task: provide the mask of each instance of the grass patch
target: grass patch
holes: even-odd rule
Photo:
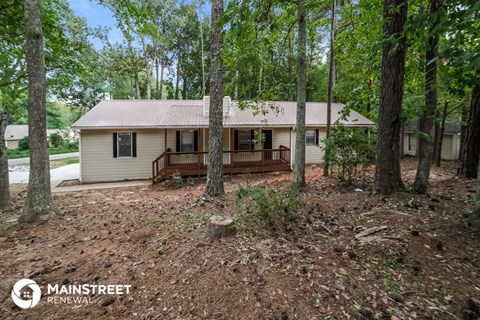
[[[12,159],[25,158],[30,157],[30,153],[29,150],[8,149],[7,152],[8,159]],[[69,153],[77,152],[80,150],[77,148],[49,148],[48,150],[48,154],[51,155]]]

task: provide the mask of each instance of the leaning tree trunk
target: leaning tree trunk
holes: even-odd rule
[[[391,38],[396,41],[385,41],[383,45],[383,49],[381,75],[381,84],[379,118],[377,148],[376,167],[374,187],[374,193],[387,194],[403,187],[401,177],[399,149],[403,92],[405,63],[406,41],[404,34],[404,26],[407,20],[408,4],[408,0],[384,0],[384,4],[383,15],[385,19],[384,28],[384,37],[388,39]]]
[[[28,80],[28,115],[29,137],[30,161],[30,171],[28,188],[25,203],[20,218],[20,222],[30,222],[35,220],[39,216],[45,214],[53,213],[55,209],[51,196],[51,192],[48,149],[46,130],[46,77],[43,44],[41,13],[41,0],[24,0],[24,13],[26,44],[26,57]]]
[[[5,141],[5,133],[9,118],[10,113],[6,111],[1,114],[0,119],[0,210],[6,210],[10,209],[12,204],[10,194],[9,181],[8,160],[7,149]]]
[[[303,187],[306,185],[305,178],[305,137],[306,95],[306,15],[305,0],[297,0],[298,22],[298,77],[297,100],[296,125],[295,157],[293,183],[298,187]]]
[[[330,57],[328,81],[327,104],[327,112],[326,135],[326,139],[328,140],[330,136],[331,122],[331,111],[332,95],[334,80],[334,70],[335,65],[334,58],[335,56],[334,51],[335,31],[335,27],[336,17],[335,19],[336,11],[336,0],[333,0],[332,7],[331,25],[330,36]],[[328,143],[325,144],[324,167],[324,175],[326,178],[329,174],[329,151]]]
[[[209,130],[209,144],[208,163],[206,187],[205,194],[212,196],[220,195],[224,193],[223,168],[223,63],[221,55],[223,44],[223,39],[222,30],[219,24],[219,18],[223,15],[224,5],[223,0],[213,0],[211,16],[212,26],[211,51],[210,91]]]
[[[477,169],[480,156],[480,84],[477,84],[474,88],[472,92],[471,104],[465,138],[463,158],[462,166],[460,172],[463,176],[477,178]],[[477,68],[477,75],[480,75],[480,64]]]
[[[415,180],[413,186],[414,191],[418,193],[426,193],[429,185],[429,179],[433,157],[434,141],[434,135],[435,117],[437,113],[438,94],[437,87],[437,65],[436,58],[438,54],[438,45],[439,37],[437,27],[440,22],[438,13],[442,0],[430,0],[430,15],[434,20],[430,26],[428,40],[428,48],[426,54],[426,66],[425,87],[426,109],[422,117],[423,123],[422,131],[427,137],[420,136],[418,140],[419,146],[419,162],[417,168]]]

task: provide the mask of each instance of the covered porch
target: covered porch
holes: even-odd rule
[[[224,174],[245,173],[252,173],[290,170],[290,148],[280,145],[278,149],[245,150],[223,151],[223,158]],[[152,162],[152,180],[153,184],[160,182],[175,173],[185,176],[199,176],[207,174],[208,152],[202,151],[200,152],[164,152]]]

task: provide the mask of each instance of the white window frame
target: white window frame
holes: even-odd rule
[[[316,130],[314,129],[306,129],[305,132],[305,145],[308,146],[317,146],[316,135]],[[307,133],[309,132],[313,132],[313,144],[308,143],[307,137]]]
[[[117,132],[117,158],[133,158],[133,132]],[[130,136],[130,156],[120,155],[120,135],[122,134],[129,134]]]

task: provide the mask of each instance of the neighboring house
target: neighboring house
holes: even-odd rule
[[[157,182],[178,171],[182,175],[205,175],[208,151],[209,96],[203,100],[120,100],[102,101],[75,123],[71,128],[80,129],[80,175],[82,182],[93,182],[153,178],[153,182]],[[259,172],[289,170],[294,161],[295,143],[296,102],[266,102],[268,113],[255,115],[252,109],[241,110],[236,103],[225,96],[223,104],[224,119],[223,142],[225,173],[249,172]],[[325,137],[326,125],[326,103],[307,103],[306,120],[306,162],[310,164],[323,162],[323,150],[318,146]],[[352,110],[350,116],[342,123],[348,126],[368,129],[375,124],[371,121]],[[343,104],[332,104],[332,123],[338,119]],[[255,130],[263,130],[264,142],[253,143]],[[280,112],[275,112],[267,106],[275,106]]]
[[[441,158],[444,160],[458,160],[459,158],[460,145],[461,129],[461,123],[448,122],[445,124],[445,128],[443,136]],[[417,130],[417,120],[410,120],[405,123],[404,134],[404,155],[416,156],[418,135]]]
[[[6,145],[8,149],[17,149],[19,140],[23,138],[28,136],[28,126],[26,125],[7,125],[6,129],[4,137],[5,137]],[[59,133],[60,130],[56,129],[47,129],[47,138],[50,134],[55,133]]]

